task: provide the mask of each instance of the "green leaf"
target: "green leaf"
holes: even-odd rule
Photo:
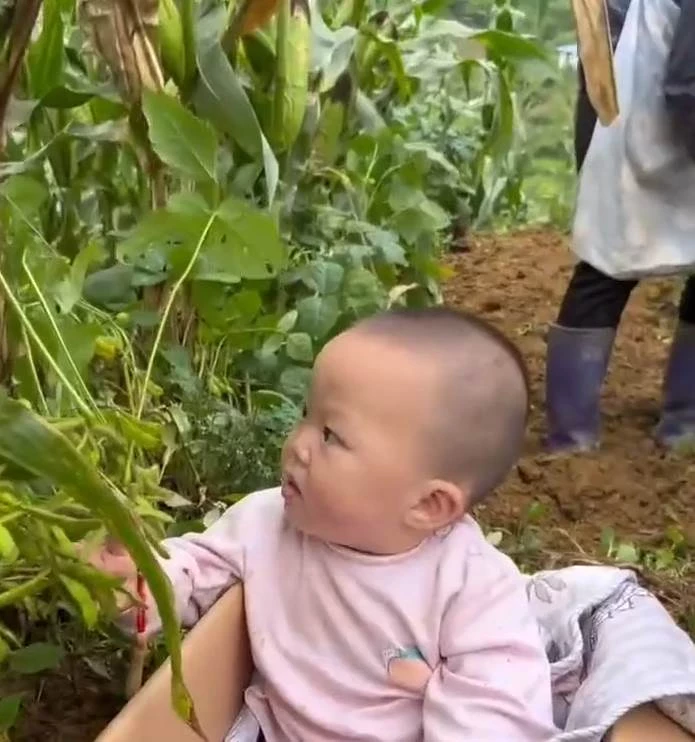
[[[498,88],[497,93],[497,101],[492,129],[490,133],[490,139],[489,148],[494,159],[500,160],[506,157],[513,144],[515,116],[513,99],[505,75],[500,72],[497,77]]]
[[[324,23],[319,6],[315,4],[312,10],[312,72],[321,73],[320,80],[320,93],[331,89],[340,75],[347,70],[353,55],[358,34],[358,30],[350,26],[343,26],[334,31],[328,28]]]
[[[96,322],[79,323],[71,317],[62,317],[59,328],[72,361],[68,357],[64,348],[59,347],[56,360],[61,369],[70,382],[77,386],[81,385],[76,373],[77,372],[86,384],[89,365],[94,355],[96,341],[103,331],[100,324]]]
[[[306,333],[293,333],[288,336],[286,346],[286,350],[288,357],[298,362],[311,363],[314,358],[312,342],[311,337]]]
[[[125,239],[117,247],[118,260],[143,266],[154,265],[153,273],[157,273],[160,268],[173,267],[175,273],[178,266],[179,271],[186,265],[209,218],[209,214],[204,206],[197,208],[190,201],[179,200],[169,204],[167,208],[147,213]]]
[[[301,270],[300,274],[305,284],[311,289],[323,295],[335,294],[339,292],[343,282],[345,271],[341,264],[329,261],[314,261]]]
[[[15,561],[19,553],[17,546],[10,532],[4,525],[0,524],[0,561],[4,562],[7,564],[11,563]]]
[[[123,143],[127,141],[129,136],[129,129],[127,119],[119,119],[106,121],[95,125],[72,123],[67,132],[71,137],[88,140],[94,142],[104,142]]]
[[[90,629],[94,628],[97,622],[99,613],[99,609],[98,605],[91,595],[88,589],[80,582],[72,578],[65,575],[60,575],[60,579],[63,584],[79,609],[86,627]]]
[[[446,228],[450,222],[450,217],[437,203],[424,197],[417,206],[404,209],[393,216],[393,226],[403,239],[412,244],[423,234],[430,234]]]
[[[619,562],[623,562],[631,564],[635,564],[639,563],[639,552],[633,544],[628,542],[624,542],[619,545],[616,551],[615,560]]]
[[[278,322],[277,326],[278,330],[282,333],[289,333],[294,327],[297,321],[298,313],[296,309],[292,309],[285,314]]]
[[[122,410],[103,410],[103,414],[106,420],[126,441],[134,443],[139,447],[149,451],[156,450],[162,446],[162,427],[158,424],[153,422],[140,420]]]
[[[317,295],[300,300],[297,305],[298,318],[296,330],[308,333],[314,339],[321,340],[333,329],[340,315],[338,299],[334,296],[321,297]]]
[[[12,694],[0,698],[0,735],[8,732],[15,724],[18,718],[23,698],[23,694]]]
[[[360,315],[373,310],[383,305],[386,300],[386,293],[377,276],[365,268],[355,268],[347,273],[344,290],[345,303],[348,308]]]
[[[380,53],[387,61],[391,69],[391,73],[398,88],[400,95],[407,99],[411,95],[413,86],[411,80],[406,73],[404,62],[399,45],[393,40],[371,30],[367,27],[364,31],[365,36],[369,37],[378,48]]]
[[[280,378],[280,387],[283,393],[292,398],[304,398],[307,394],[311,379],[312,374],[311,370],[305,367],[295,366],[291,366],[283,371]]]
[[[70,271],[53,293],[63,313],[69,314],[81,297],[87,271],[92,265],[100,263],[107,257],[107,253],[98,242],[90,242],[80,251],[71,264]]]
[[[2,636],[0,636],[0,666],[6,660],[10,653],[10,648],[8,644]]]
[[[167,165],[198,181],[216,180],[217,139],[211,126],[189,112],[174,98],[163,92],[154,92],[146,90],[143,96],[143,110],[149,126],[149,134],[154,150]]]
[[[5,178],[12,175],[16,175],[33,171],[41,172],[48,153],[65,140],[66,136],[65,128],[63,129],[39,149],[28,156],[18,160],[2,162],[0,165],[0,178]]]
[[[34,674],[55,669],[59,666],[64,657],[64,652],[62,648],[53,644],[42,642],[38,642],[24,647],[11,653],[9,660],[9,666],[12,671],[21,674]]]
[[[611,556],[612,552],[613,552],[616,536],[614,529],[607,527],[602,532],[600,537],[600,541],[602,549],[606,556]]]
[[[404,145],[406,151],[425,155],[430,162],[437,165],[453,176],[459,177],[459,171],[453,164],[431,145],[426,142],[406,142]]]
[[[68,438],[19,403],[0,394],[0,459],[13,464],[67,492],[103,521],[109,531],[129,552],[148,585],[161,617],[163,636],[170,654],[172,673],[172,702],[179,715],[192,724],[195,720],[192,701],[183,681],[181,658],[181,640],[171,587],[143,532],[141,523],[137,519],[124,495],[108,484],[94,467],[75,447]]]
[[[64,58],[63,24],[58,0],[45,0],[43,7],[42,31],[36,43],[31,46],[27,56],[30,84],[30,91],[33,98],[40,99],[60,84],[63,76]]]
[[[284,334],[278,332],[270,335],[265,339],[261,348],[261,355],[266,356],[271,356],[275,354],[282,345],[285,340]]]
[[[83,295],[85,300],[97,307],[104,307],[116,312],[124,309],[137,299],[133,286],[134,271],[132,266],[120,264],[116,264],[108,268],[95,271],[85,278],[83,285]]]
[[[237,282],[239,278],[254,279],[266,279],[274,276],[286,263],[286,249],[274,220],[266,213],[259,210],[250,204],[234,197],[230,197],[221,204],[217,212],[217,218],[213,224],[195,270],[195,279],[208,281]]]
[[[502,31],[494,29],[490,29],[474,34],[470,38],[484,45],[490,54],[505,59],[511,59],[524,60],[529,59],[548,60],[548,56],[542,46],[533,37],[511,32]]]
[[[30,225],[36,229],[40,229],[39,212],[42,206],[48,197],[48,192],[43,183],[27,175],[14,175],[5,180],[0,186],[0,213],[3,217],[3,222],[8,226],[12,225],[16,229],[20,225],[25,229]]]
[[[192,99],[196,110],[211,121],[218,129],[231,137],[242,150],[255,159],[262,159],[265,173],[267,195],[269,206],[273,203],[279,179],[279,169],[277,160],[263,132],[255,112],[241,83],[218,42],[201,44],[197,58],[200,78]]]
[[[9,101],[7,115],[5,123],[7,134],[11,133],[18,127],[26,124],[29,120],[35,108],[39,105],[39,101],[30,99],[19,99],[11,97]]]

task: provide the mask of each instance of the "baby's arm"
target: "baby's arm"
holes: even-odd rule
[[[257,493],[249,496],[226,511],[212,526],[202,533],[190,533],[180,537],[166,539],[162,544],[169,558],[159,560],[172,585],[177,614],[184,626],[189,627],[195,624],[226,589],[239,580],[243,580],[248,556],[250,540],[263,524],[259,514],[258,505],[263,503],[263,494]],[[161,624],[154,600],[147,594],[146,632],[148,636],[160,630]],[[129,633],[135,630],[135,610],[130,609],[121,615],[120,626]],[[107,571],[114,571],[105,563],[95,565]]]
[[[531,613],[522,577],[510,560],[498,553],[484,550],[484,554],[469,557],[462,588],[444,616],[440,641],[441,663],[435,670],[427,687],[423,711],[425,742],[446,742],[457,739],[468,739],[477,742],[547,742],[554,734],[549,663],[541,640],[538,626]]]
[[[202,533],[190,533],[180,537],[166,539],[162,545],[170,557],[160,562],[172,584],[177,614],[185,627],[189,627],[195,624],[228,587],[243,578],[246,553],[240,525],[244,521],[240,503],[228,509],[212,526]],[[160,629],[159,619],[153,603],[148,600],[148,632]]]

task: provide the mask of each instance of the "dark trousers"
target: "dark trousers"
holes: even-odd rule
[[[575,267],[559,311],[557,323],[563,327],[574,328],[617,328],[624,309],[632,291],[639,282],[634,280],[619,280],[605,275],[584,261],[580,261]],[[579,73],[579,91],[575,113],[575,151],[577,170],[580,170],[589,147],[596,122],[596,114],[588,98],[583,71],[580,64]],[[681,299],[679,310],[679,317],[682,321],[695,324],[695,277],[690,276],[687,281]]]

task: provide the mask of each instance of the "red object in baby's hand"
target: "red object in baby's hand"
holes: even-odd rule
[[[136,619],[136,630],[138,634],[144,634],[146,630],[146,607],[142,605],[137,606]],[[144,603],[146,598],[145,581],[141,573],[138,572],[136,584],[137,595],[140,601]]]

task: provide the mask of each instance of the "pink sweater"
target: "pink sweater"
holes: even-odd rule
[[[244,583],[246,616],[257,677],[245,695],[248,706],[258,720],[268,742],[542,742],[554,735],[549,667],[536,623],[529,610],[523,579],[511,561],[487,543],[477,524],[469,516],[441,536],[429,538],[411,552],[385,557],[364,555],[302,535],[287,524],[278,488],[252,494],[228,510],[207,532],[167,540],[164,544],[171,557],[163,564],[173,583],[179,613],[185,625],[193,625],[229,585],[240,579]],[[149,616],[151,630],[157,629],[157,616]]]

